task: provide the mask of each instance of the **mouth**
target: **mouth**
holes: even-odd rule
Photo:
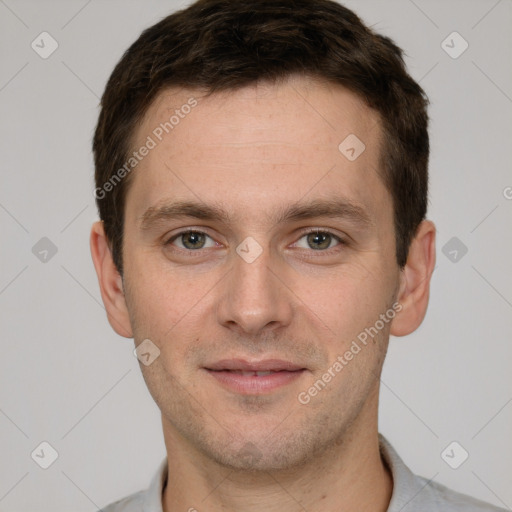
[[[249,376],[259,377],[273,374],[284,370],[270,371],[253,371],[233,370],[211,370],[214,371],[223,371],[238,375]]]
[[[241,359],[230,359],[216,362],[204,368],[210,376],[214,378],[222,387],[236,393],[249,395],[262,394],[267,394],[282,387],[290,384],[300,378],[307,370],[306,368],[289,361],[274,359],[252,362]]]

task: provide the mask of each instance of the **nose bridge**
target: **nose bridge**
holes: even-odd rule
[[[224,287],[218,310],[219,322],[225,326],[238,329],[247,333],[254,334],[264,329],[275,328],[289,324],[292,314],[292,305],[290,301],[290,297],[285,288],[276,276],[275,264],[272,260],[272,255],[269,249],[258,248],[251,240],[245,240],[237,249],[237,253],[233,255],[233,266]]]

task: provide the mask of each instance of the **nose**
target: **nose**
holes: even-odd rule
[[[249,263],[237,254],[233,255],[234,261],[233,266],[223,282],[220,299],[217,308],[218,321],[221,325],[244,335],[257,335],[289,325],[292,319],[294,310],[292,300],[293,296],[286,285],[283,273],[276,266],[276,262],[272,265],[271,257],[268,248],[255,260]]]

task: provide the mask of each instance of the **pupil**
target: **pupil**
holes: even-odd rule
[[[204,244],[204,236],[199,233],[191,232],[186,234],[185,234],[183,238],[183,242],[184,246],[190,249],[194,249],[201,248]]]
[[[311,248],[315,250],[324,249],[328,248],[330,244],[330,235],[325,233],[313,233],[308,235],[308,244]]]

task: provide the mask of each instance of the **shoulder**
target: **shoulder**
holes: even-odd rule
[[[100,512],[141,512],[142,510],[145,491],[140,491],[112,503],[100,509]]]
[[[427,481],[424,477],[416,477],[425,487],[425,492],[428,496],[428,500],[432,505],[432,511],[455,512],[505,512],[506,509],[497,507],[467,495],[455,491],[441,484]]]
[[[456,492],[441,484],[416,475],[408,468],[394,449],[384,436],[379,436],[381,456],[391,472],[393,480],[393,490],[388,512],[468,512],[505,512],[505,509],[494,506],[467,495]]]
[[[162,504],[161,502],[163,489],[167,478],[167,458],[165,457],[162,461],[153,477],[149,486],[146,490],[142,490],[110,504],[100,510],[100,512],[162,512]]]

